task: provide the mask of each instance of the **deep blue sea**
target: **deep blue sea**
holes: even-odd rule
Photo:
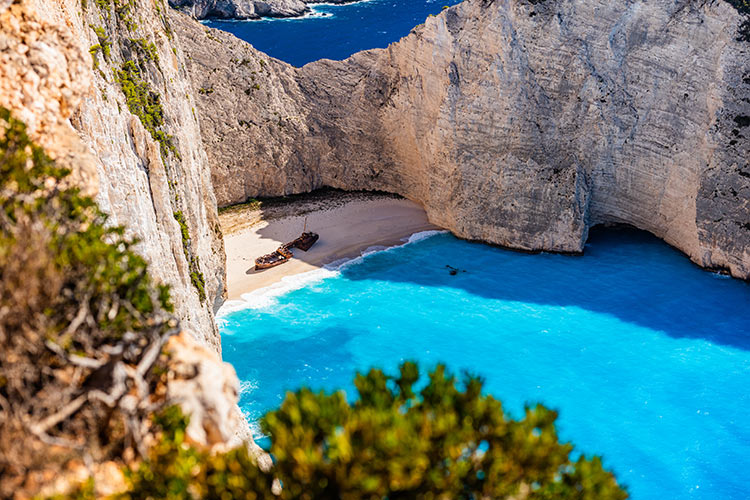
[[[209,21],[205,25],[227,31],[248,42],[261,51],[296,66],[301,66],[309,62],[324,58],[337,60],[344,59],[356,52],[372,48],[382,48],[406,35],[417,25],[424,22],[428,15],[439,13],[445,5],[453,5],[460,2],[453,0],[368,0],[357,3],[344,5],[321,4],[312,5],[313,12],[302,18],[280,19],[264,19],[252,21]]]
[[[636,499],[748,499],[750,466],[750,290],[749,284],[701,270],[678,252],[646,233],[612,229],[593,232],[583,257],[546,254],[530,255],[459,240],[448,234],[440,234],[390,250],[373,253],[340,268],[291,279],[270,293],[252,295],[248,307],[222,316],[223,358],[234,365],[242,382],[241,406],[251,421],[280,404],[286,391],[303,385],[331,390],[343,387],[351,398],[353,372],[375,366],[394,371],[401,360],[414,359],[427,369],[442,360],[456,373],[465,368],[486,378],[486,390],[502,400],[513,415],[520,416],[524,402],[541,402],[560,411],[558,425],[562,439],[574,441],[579,452],[601,454]],[[450,275],[448,265],[466,271]]]

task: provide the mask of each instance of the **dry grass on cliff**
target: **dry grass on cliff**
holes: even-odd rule
[[[157,368],[163,342],[178,327],[171,315],[168,290],[151,282],[145,261],[131,250],[134,242],[125,237],[121,228],[106,225],[106,218],[93,201],[61,183],[68,172],[59,168],[27,136],[25,126],[0,107],[0,351],[0,497],[24,496],[23,492],[33,493],[71,461],[88,462],[146,454],[144,443],[150,424],[149,416],[162,404],[155,394],[163,376]]]

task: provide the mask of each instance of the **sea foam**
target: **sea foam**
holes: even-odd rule
[[[343,269],[362,263],[368,257],[380,252],[386,252],[448,232],[443,230],[429,230],[415,233],[408,237],[402,239],[403,244],[388,247],[380,246],[367,247],[358,257],[341,259],[329,263],[318,269],[285,277],[273,284],[241,295],[241,299],[229,300],[225,302],[216,314],[216,320],[219,327],[224,326],[226,315],[244,309],[261,309],[271,307],[278,303],[277,298],[288,293],[332,277],[338,276]]]

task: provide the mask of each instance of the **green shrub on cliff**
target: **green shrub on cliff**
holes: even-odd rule
[[[429,382],[418,392],[414,392],[419,376],[416,364],[404,362],[397,377],[391,377],[376,369],[354,379],[359,398],[350,405],[341,392],[326,394],[303,389],[288,394],[281,407],[262,418],[262,430],[271,437],[275,467],[267,473],[257,469],[243,448],[212,456],[184,446],[185,419],[174,410],[159,422],[165,431],[160,444],[154,448],[150,459],[130,474],[131,490],[125,497],[133,500],[150,498],[317,499],[376,499],[499,498],[608,500],[628,498],[611,473],[603,469],[599,457],[571,459],[572,444],[560,444],[555,428],[556,413],[539,405],[527,408],[523,419],[515,420],[506,415],[499,401],[482,393],[482,381],[468,376],[461,384],[440,365],[429,374]],[[283,486],[279,497],[270,492],[274,478]]]
[[[184,254],[189,265],[191,282],[198,294],[199,299],[202,303],[206,298],[205,289],[205,279],[203,273],[201,272],[198,258],[192,254],[191,247],[191,240],[187,221],[182,211],[176,211],[172,213],[180,227]]]
[[[175,328],[168,288],[154,283],[148,273],[146,261],[132,250],[136,242],[124,234],[123,228],[106,224],[107,218],[92,199],[64,183],[69,171],[58,167],[28,136],[24,124],[13,118],[8,110],[0,107],[0,353],[0,497],[12,496],[17,488],[41,469],[56,467],[76,456],[99,460],[120,457],[133,443],[150,411],[145,407],[120,406],[135,382],[149,388],[158,380],[149,370],[156,358],[144,357],[149,350],[158,353],[163,340]]]
[[[115,78],[125,96],[127,107],[133,115],[137,116],[152,138],[159,143],[162,157],[166,158],[169,152],[178,157],[177,151],[173,143],[173,138],[163,130],[164,124],[164,113],[159,94],[152,91],[151,87],[147,81],[142,78],[141,69],[134,61],[126,61],[120,67],[113,70]]]

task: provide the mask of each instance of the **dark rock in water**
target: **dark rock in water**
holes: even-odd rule
[[[275,17],[297,17],[310,10],[302,0],[266,0],[262,1],[256,0],[168,0],[171,6],[188,14],[197,19],[215,18],[228,19],[256,19],[262,16]]]
[[[446,269],[447,267],[449,270],[449,274],[453,276],[457,275],[460,272],[466,272],[466,270],[462,270],[451,266],[450,265],[446,265]]]

